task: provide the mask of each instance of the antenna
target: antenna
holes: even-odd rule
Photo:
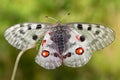
[[[57,22],[61,22],[60,21],[56,19],[49,16],[44,16],[48,19],[49,19],[53,20]]]
[[[69,12],[64,15],[64,16],[60,21],[60,22],[68,16],[70,15],[70,12]]]
[[[70,16],[70,12],[66,14],[65,14],[63,18],[62,19],[59,20],[49,16],[44,16],[48,19],[50,19],[56,21],[58,24],[58,22],[62,22],[63,19],[65,19],[69,14]]]

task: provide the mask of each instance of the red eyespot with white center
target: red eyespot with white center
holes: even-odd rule
[[[75,54],[82,55],[84,53],[84,49],[82,47],[78,47],[80,48],[77,48],[75,52],[77,53]]]
[[[48,57],[49,55],[49,51],[45,50],[43,50],[41,54],[43,57]]]
[[[42,41],[42,45],[43,47],[46,42],[46,40],[44,40]]]

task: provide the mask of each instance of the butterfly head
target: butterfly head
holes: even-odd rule
[[[63,27],[64,27],[62,23],[61,25],[60,21],[56,26],[57,30],[61,30],[62,28]]]

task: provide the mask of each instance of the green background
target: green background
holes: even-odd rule
[[[20,61],[15,79],[18,80],[120,80],[120,26],[120,0],[25,0],[0,0],[0,80],[10,80],[10,76],[11,76],[14,64],[16,57],[19,52],[20,51],[13,47],[5,40],[4,35],[4,31],[11,26],[17,24],[17,23],[30,22],[47,22],[54,23],[56,22],[45,18],[46,15],[59,19],[63,18],[66,13],[70,12],[72,14],[63,20],[64,24],[66,22],[82,22],[93,23],[102,24],[107,26],[113,29],[116,33],[116,38],[114,42],[109,46],[102,50],[93,53],[93,56],[89,63],[82,67],[78,68],[70,68],[63,65],[60,67],[54,70],[47,70],[41,67],[34,62],[35,55],[39,52],[34,49],[28,50],[22,57]]]

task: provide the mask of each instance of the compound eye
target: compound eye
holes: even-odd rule
[[[82,55],[84,53],[84,49],[82,47],[78,47],[80,48],[77,48],[75,52],[77,53],[75,54]]]
[[[43,50],[41,54],[43,57],[48,57],[49,55],[49,51],[45,50]]]

